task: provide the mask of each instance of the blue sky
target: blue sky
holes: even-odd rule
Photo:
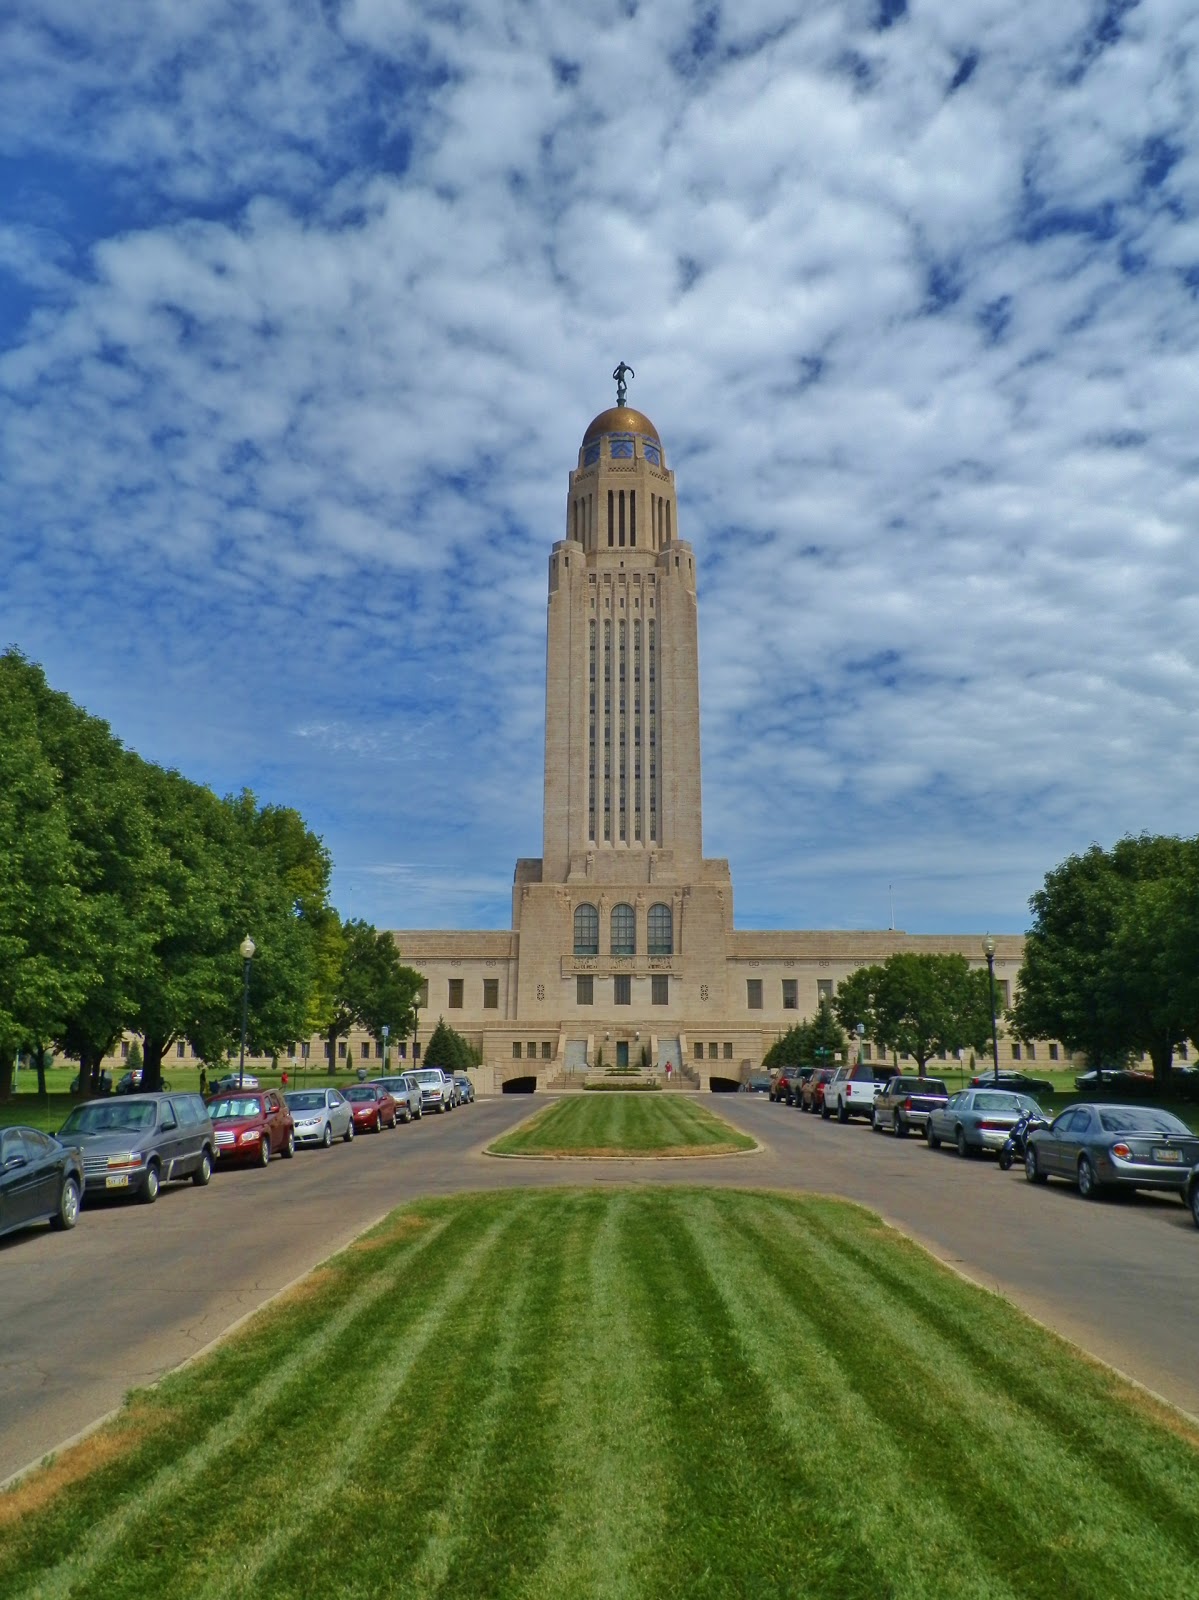
[[[1066,853],[1141,830],[1195,833],[1199,688],[1195,531],[1199,524],[1199,14],[1181,0],[988,0],[593,4],[153,0],[35,0],[0,15],[0,645],[16,644],[139,752],[215,786],[297,806],[333,850],[339,908],[389,927],[507,926],[514,859],[540,850],[546,567],[583,428],[610,400],[616,361],[637,369],[629,398],[655,419],[678,477],[681,528],[700,564],[706,852],[731,858],[740,926],[876,928],[895,922],[912,931],[1020,930],[1043,874]]]

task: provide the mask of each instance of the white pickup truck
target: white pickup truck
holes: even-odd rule
[[[889,1065],[859,1062],[841,1066],[825,1086],[821,1117],[826,1120],[835,1114],[839,1122],[845,1123],[855,1116],[873,1120],[874,1097],[895,1074],[895,1069]]]

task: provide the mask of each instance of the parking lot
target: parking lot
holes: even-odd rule
[[[936,1255],[1192,1414],[1199,1415],[1199,1382],[1191,1339],[1199,1314],[1198,1234],[1178,1199],[1151,1197],[1087,1203],[1066,1187],[1032,1188],[1018,1171],[1002,1175],[991,1160],[960,1161],[955,1155],[873,1134],[866,1125],[826,1123],[760,1097],[730,1096],[704,1101],[764,1143],[759,1154],[713,1160],[591,1164],[496,1161],[481,1148],[542,1103],[515,1095],[487,1100],[442,1117],[256,1169],[219,1173],[207,1189],[167,1188],[153,1208],[117,1203],[87,1208],[74,1232],[53,1236],[45,1229],[0,1240],[6,1337],[0,1359],[0,1481],[118,1406],[127,1389],[148,1383],[192,1355],[400,1202],[461,1190],[550,1184],[683,1183],[818,1190],[862,1202],[929,1247]]]

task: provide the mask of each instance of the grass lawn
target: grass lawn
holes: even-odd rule
[[[860,1208],[821,1198],[679,1188],[502,1192],[419,1202],[395,1213],[200,1364],[131,1399],[119,1420],[0,1498],[0,1595],[142,1600],[150,1593],[216,1597],[402,1596],[468,1600],[956,1600],[960,1597],[1114,1600],[1199,1593],[1199,1444],[1185,1424],[1036,1328],[998,1298],[962,1282]]]
[[[492,1153],[543,1156],[601,1156],[708,1155],[731,1151],[743,1152],[755,1148],[755,1140],[738,1132],[721,1117],[691,1099],[673,1096],[649,1099],[635,1094],[575,1097],[557,1101],[489,1147]]]

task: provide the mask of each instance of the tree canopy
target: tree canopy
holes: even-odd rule
[[[927,954],[899,952],[880,964],[860,968],[841,984],[832,1005],[838,1020],[852,1032],[860,1021],[865,1025],[865,1037],[883,1049],[916,1059],[919,1074],[924,1077],[928,1060],[942,1052],[951,1053],[964,1048],[981,1049],[990,1043],[992,1022],[988,972],[971,967],[965,957],[957,954]]]
[[[768,1071],[788,1066],[814,1066],[833,1063],[838,1057],[844,1058],[849,1044],[845,1032],[834,1014],[831,1002],[827,998],[821,1000],[815,1017],[792,1026],[763,1055],[763,1065]]]

